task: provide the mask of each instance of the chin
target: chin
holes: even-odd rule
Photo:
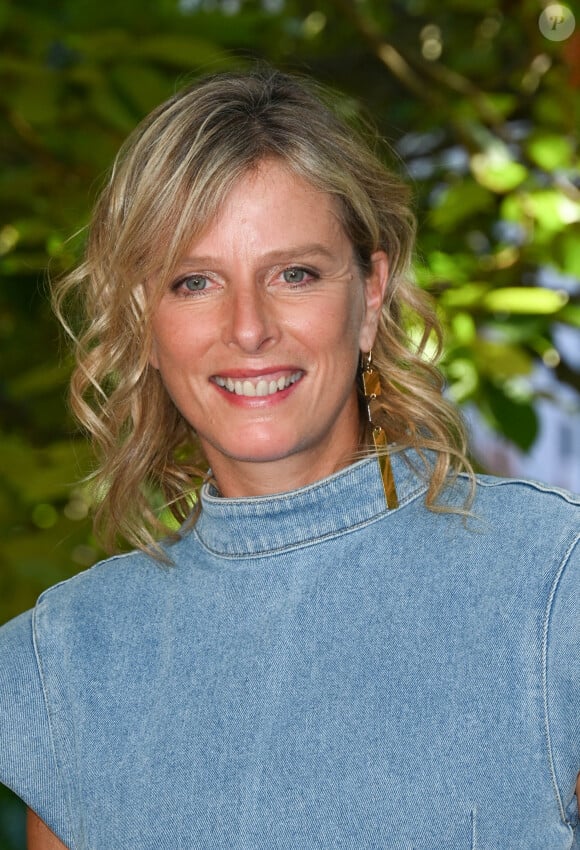
[[[236,432],[233,428],[233,433],[229,433],[229,439],[220,442],[200,439],[203,449],[207,446],[208,454],[218,453],[221,457],[240,462],[263,462],[279,460],[292,455],[301,450],[301,446],[297,442],[295,435],[287,434],[273,434],[271,430],[261,434],[258,429],[253,429],[251,433],[244,431]]]
[[[280,461],[292,456],[301,450],[295,447],[291,447],[267,445],[255,446],[246,446],[238,450],[226,453],[232,460],[248,463],[264,463]]]

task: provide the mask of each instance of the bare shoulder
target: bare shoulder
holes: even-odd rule
[[[46,825],[31,809],[27,809],[27,850],[69,850]]]

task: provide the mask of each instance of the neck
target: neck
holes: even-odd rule
[[[357,441],[353,441],[351,448],[338,457],[334,451],[312,453],[312,456],[291,456],[272,461],[257,462],[253,461],[241,461],[229,462],[218,454],[213,458],[211,449],[206,452],[218,490],[223,497],[230,498],[265,496],[299,489],[331,475],[352,463],[360,450]]]

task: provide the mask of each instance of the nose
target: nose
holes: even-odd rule
[[[256,285],[232,293],[227,306],[228,313],[226,321],[226,341],[229,345],[236,346],[246,353],[257,353],[269,347],[269,344],[275,340],[277,333],[277,327],[272,306],[269,302],[268,295]]]

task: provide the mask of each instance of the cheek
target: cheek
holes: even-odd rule
[[[361,348],[361,342],[365,334],[366,323],[365,314],[365,307],[363,297],[362,288],[355,298],[350,298],[343,312],[342,319],[337,317],[336,325],[340,330],[340,334],[343,338],[345,347],[351,347],[356,350],[357,354]]]
[[[331,337],[343,338],[346,345],[347,340],[357,339],[364,320],[365,311],[362,284],[359,289],[357,281],[352,281],[349,289],[345,293],[333,300],[322,309],[316,311],[313,322],[326,336]],[[358,287],[353,293],[352,287]]]
[[[194,368],[199,361],[204,347],[204,342],[199,333],[195,332],[191,319],[179,314],[166,317],[162,314],[153,321],[152,328],[152,345],[150,359],[151,364],[156,368],[162,371],[183,371]]]
[[[181,351],[181,346],[176,344],[176,340],[166,339],[164,335],[154,334],[153,339],[151,355],[151,361],[155,368],[159,370],[162,375],[179,366],[181,360],[185,359]]]
[[[360,327],[360,318],[357,314],[358,310],[346,309],[344,304],[328,303],[322,305],[316,304],[309,309],[308,314],[292,322],[286,321],[286,329],[299,345],[316,356],[324,358],[326,356],[333,362],[344,364],[350,361],[352,351],[356,349],[358,357],[358,334]]]
[[[310,325],[304,338],[308,340],[309,347],[316,349],[320,358],[328,361],[327,368],[339,381],[341,376],[345,376],[356,370],[358,363],[361,349],[360,344],[361,326],[363,319],[363,311],[362,300],[349,299],[332,305],[327,305],[327,309],[320,311]]]

